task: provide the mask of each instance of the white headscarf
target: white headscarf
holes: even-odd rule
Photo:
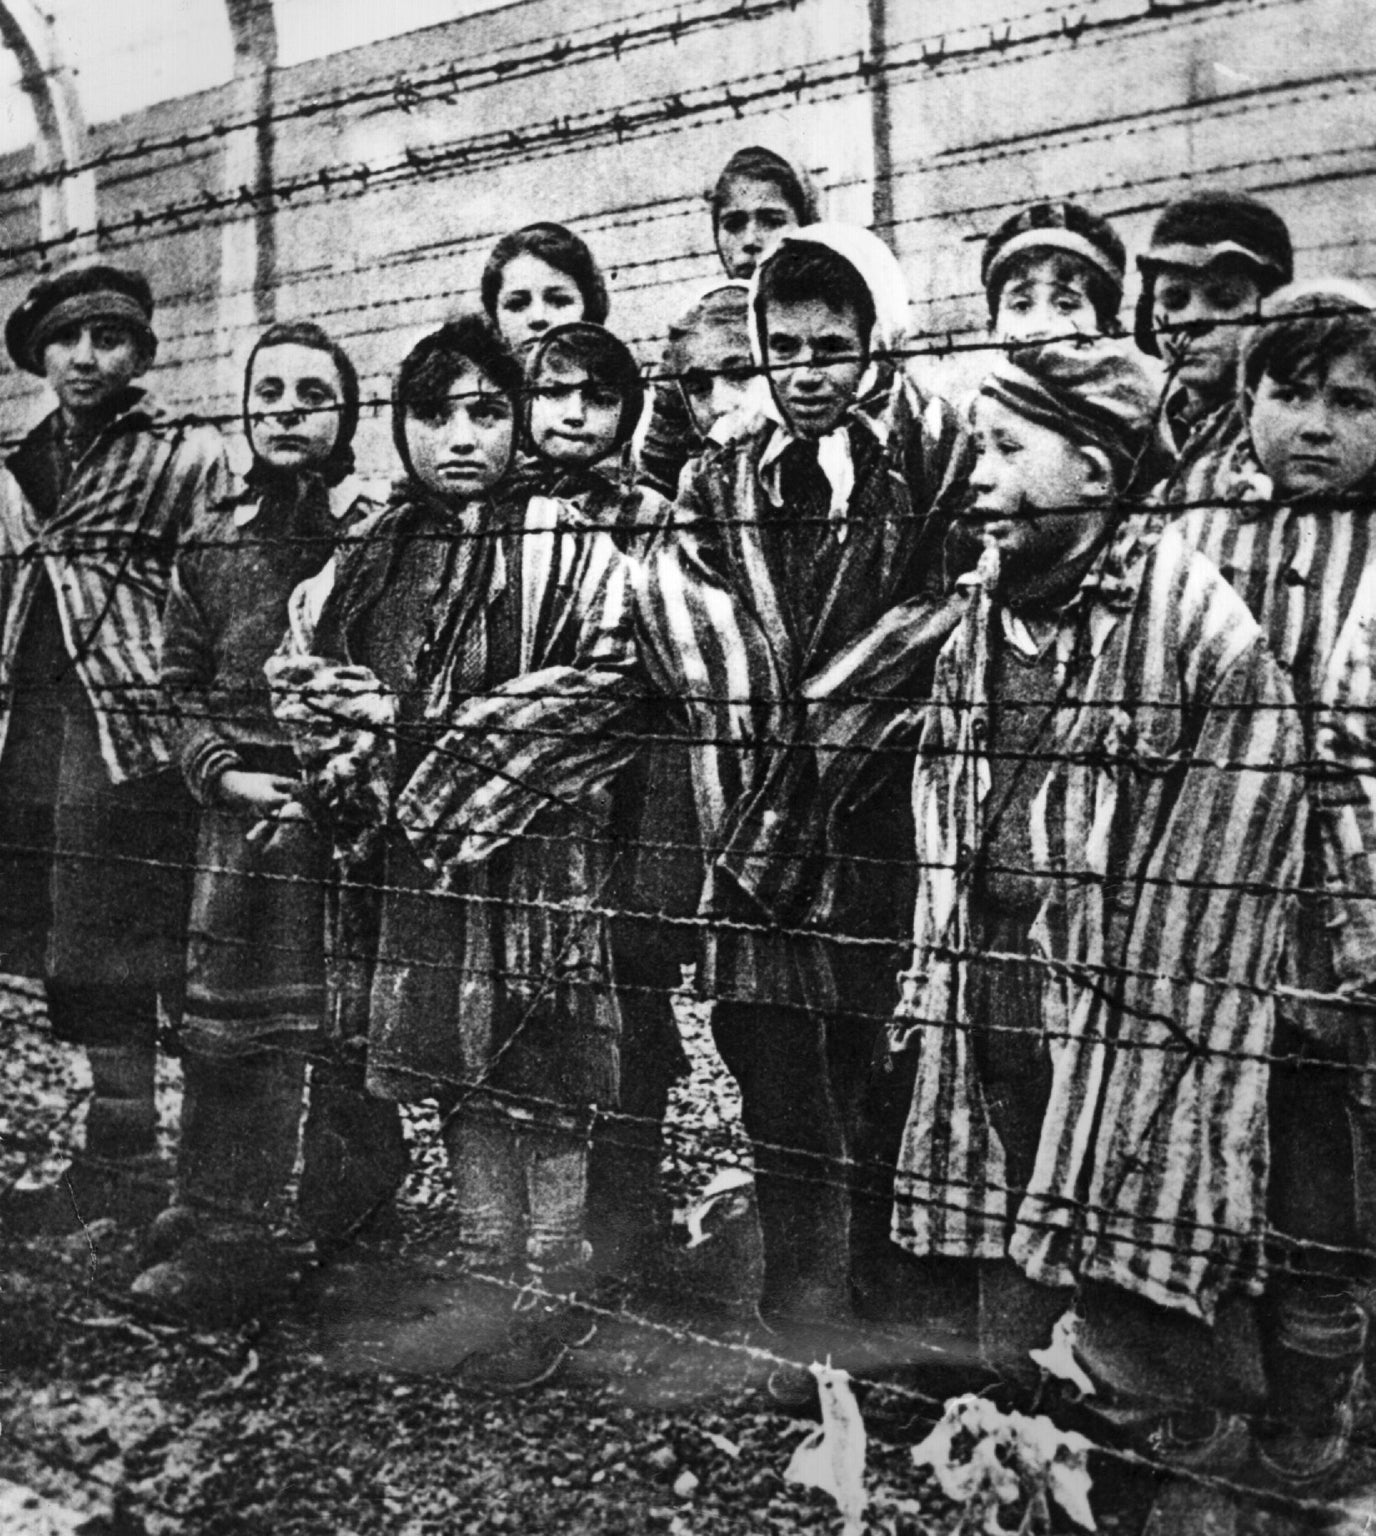
[[[768,264],[787,246],[814,246],[829,250],[854,268],[870,295],[876,316],[867,344],[871,360],[856,390],[857,402],[873,390],[879,375],[879,357],[899,349],[909,334],[909,299],[903,274],[895,256],[876,235],[859,226],[836,223],[820,223],[783,232],[758,267],[750,282],[749,313],[750,338],[754,363],[764,369],[767,361],[761,301],[761,275]],[[838,538],[845,538],[845,518],[855,480],[848,423],[857,419],[882,438],[882,427],[867,414],[849,411],[836,428],[816,441],[819,465],[833,491],[829,515],[837,525]],[[763,485],[777,506],[781,501],[776,463],[789,444],[803,440],[793,432],[769,379],[769,388],[760,395],[759,412],[779,428],[765,452],[760,468]]]

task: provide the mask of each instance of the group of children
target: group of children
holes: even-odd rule
[[[42,976],[55,1030],[85,1047],[93,1078],[84,1149],[58,1187],[9,1192],[4,1219],[26,1230],[104,1214],[146,1223],[143,1301],[190,1318],[241,1316],[269,1296],[288,1268],[269,1220],[299,1158],[298,1218],[322,1250],[393,1233],[407,1157],[398,1104],[438,1104],[462,1265],[568,1297],[597,1265],[624,1274],[657,1242],[658,1125],[682,1056],[671,1001],[692,965],[753,1143],[765,1267],[759,1314],[796,1349],[841,1354],[855,1316],[884,1317],[928,1283],[976,1295],[982,1354],[1015,1381],[1054,1335],[1068,1345],[1114,1431],[1187,1468],[1294,1490],[1345,1461],[1365,1342],[1376,1183],[1372,1066],[1376,849],[1372,491],[1376,481],[1376,300],[1351,282],[1295,283],[1285,222],[1244,193],[1195,192],[1164,209],[1144,255],[1133,338],[1120,325],[1127,253],[1108,221],[1072,203],[1038,203],[1006,220],[984,246],[992,366],[959,410],[914,377],[902,270],[871,232],[821,221],[805,174],[755,146],[727,163],[710,201],[724,271],[674,323],[654,388],[606,325],[609,293],[588,246],[560,225],[534,224],[498,241],[481,279],[481,307],[422,339],[396,371],[391,414],[399,478],[375,501],[352,473],[360,387],[348,355],[313,322],[272,325],[249,354],[242,407],[253,467],[233,486],[213,430],[167,417],[133,381],[153,362],[152,296],[136,273],[88,266],[39,283],[7,325],[9,353],[59,397],[0,475],[2,969]],[[462,1368],[471,1386],[513,1390],[547,1379],[587,1334],[586,1313],[551,1301]],[[174,1197],[158,1180],[152,1083],[159,1018],[177,1021],[185,1086]],[[1182,1483],[1156,1502],[1153,1533],[1233,1529],[1227,1491]]]

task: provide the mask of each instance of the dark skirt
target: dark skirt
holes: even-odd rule
[[[182,1039],[202,1054],[241,1055],[280,1045],[317,1053],[324,1044],[325,981],[324,977],[325,891],[332,874],[329,844],[307,822],[282,825],[270,849],[245,840],[258,816],[217,807],[202,811],[187,955],[187,977]]]
[[[485,1089],[582,1120],[591,1105],[613,1106],[618,1102],[620,1025],[604,922],[581,908],[585,896],[597,883],[579,855],[549,859],[544,842],[532,842],[529,858],[520,849],[504,851],[479,869],[462,872],[453,890],[437,890],[400,832],[393,832],[387,848],[386,877],[375,965],[372,969],[367,1057],[367,1086],[380,1096],[403,1100],[434,1098],[447,1102],[479,1097]],[[594,843],[586,848],[587,863],[597,865],[604,851]],[[367,922],[355,922],[353,932],[366,932]]]
[[[100,748],[95,714],[66,661],[55,614],[40,610],[26,634],[18,665],[16,697],[0,767],[0,969],[46,980],[51,1020],[58,1036],[89,1046],[153,1041],[160,1009],[173,1018],[179,1010],[195,810],[175,770],[112,785]]]

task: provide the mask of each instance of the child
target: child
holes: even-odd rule
[[[589,1219],[599,1270],[621,1273],[652,1267],[664,1225],[658,1190],[662,1120],[671,1087],[685,1060],[671,1006],[672,993],[681,985],[682,967],[694,960],[691,931],[666,919],[692,916],[701,883],[701,861],[692,848],[691,792],[681,749],[673,742],[671,725],[646,706],[645,730],[656,743],[615,786],[609,825],[617,831],[615,867],[603,904],[619,911],[610,928],[621,1021],[621,1117],[595,1125],[589,1173]],[[550,498],[550,516],[610,529],[622,549],[639,548],[636,531],[654,528],[670,511],[655,492],[627,486],[619,455],[633,432],[643,410],[644,390],[634,358],[624,343],[598,326],[581,323],[552,329],[539,341],[527,364],[526,438],[532,455],[520,487]],[[639,920],[639,912],[663,915]]]
[[[740,282],[750,279],[770,244],[787,230],[814,223],[818,217],[817,195],[805,170],[763,146],[748,146],[733,154],[717,178],[709,197],[715,246],[727,278]],[[675,367],[670,355],[675,345],[672,330],[664,368],[667,377],[658,385],[640,456],[641,479],[668,497],[676,494],[681,473],[699,438],[674,377]]]
[[[108,1217],[142,1223],[166,1204],[166,1182],[155,1148],[155,1041],[160,1009],[174,1014],[185,941],[186,870],[190,860],[194,811],[177,774],[157,676],[164,604],[177,545],[196,517],[226,489],[223,447],[217,431],[168,414],[136,381],[154,362],[153,298],[141,273],[95,264],[41,280],[8,319],[5,342],[17,366],[48,381],[58,407],[27,435],[0,475],[0,613],[5,617],[0,673],[5,709],[0,725],[0,812],[7,852],[0,878],[0,970],[43,978],[54,1033],[85,1048],[92,1078],[83,1151],[55,1187],[11,1190],[3,1201],[3,1220],[16,1227],[73,1227]]]
[[[644,403],[644,388],[634,356],[623,342],[602,327],[585,321],[558,325],[531,344],[526,362],[527,385],[523,432],[530,459],[520,490],[537,487],[561,498],[578,497],[588,519],[616,526],[636,523],[642,515],[641,497],[625,487],[625,466],[621,460],[638,424]]]
[[[292,591],[328,561],[337,543],[372,509],[352,471],[351,443],[360,413],[358,379],[348,355],[311,321],[271,326],[255,343],[245,371],[244,423],[253,458],[243,494],[211,510],[178,560],[165,617],[162,676],[172,709],[181,768],[201,808],[182,1037],[184,1090],[176,1201],[153,1225],[144,1258],[158,1261],[136,1280],[133,1293],[148,1304],[198,1320],[226,1321],[245,1314],[267,1295],[282,1268],[272,1251],[266,1219],[293,1171],[306,1055],[325,1049],[324,893],[330,874],[329,844],[302,820],[273,822],[298,793],[299,775],[290,743],[272,715],[263,668],[281,636]],[[358,1199],[360,1176],[375,1199],[389,1194],[406,1166],[394,1109],[379,1145],[354,1170],[347,1198]],[[303,1217],[318,1229],[320,1195],[315,1165],[303,1183]],[[314,1120],[340,1091],[322,1068],[312,1085]]]
[[[891,253],[866,230],[822,224],[786,237],[754,275],[751,308],[755,361],[768,363],[773,391],[769,418],[754,432],[708,451],[680,495],[673,531],[629,567],[621,605],[610,607],[602,643],[584,667],[538,676],[488,715],[486,739],[470,728],[454,740],[468,765],[451,778],[447,818],[480,850],[487,837],[516,834],[554,793],[567,803],[595,803],[611,773],[637,750],[626,724],[647,694],[674,704],[692,760],[698,839],[706,851],[704,987],[716,1001],[713,1028],[722,1055],[741,1085],[746,1126],[755,1141],[766,1272],[762,1308],[775,1318],[825,1330],[849,1316],[847,1141],[852,1078],[875,1038],[870,1020],[832,1022],[839,992],[862,1015],[868,994],[860,965],[838,945],[790,936],[808,924],[847,935],[882,919],[886,893],[847,865],[850,849],[874,829],[836,812],[858,753],[814,752],[809,721],[829,703],[821,677],[868,692],[870,678],[921,678],[920,621],[941,606],[941,541],[961,484],[963,439],[950,411],[898,378],[883,426],[857,408],[884,353],[900,345],[908,317],[902,276]]]
[[[1169,377],[1161,408],[1165,430],[1178,457],[1175,466],[1155,494],[1169,504],[1186,506],[1215,499],[1219,476],[1228,473],[1228,461],[1244,432],[1237,399],[1236,374],[1239,353],[1262,298],[1292,280],[1293,255],[1288,226],[1271,208],[1246,194],[1227,190],[1204,190],[1168,204],[1156,222],[1148,251],[1137,259],[1143,283],[1135,313],[1134,336],[1140,351],[1165,360]]]
[[[783,231],[818,222],[817,194],[805,170],[764,146],[748,146],[734,153],[723,168],[709,196],[713,231],[717,252],[728,278],[750,279],[770,245]]]
[[[997,340],[1015,344],[1062,338],[1070,334],[1121,335],[1119,316],[1127,258],[1122,241],[1107,219],[1071,202],[1042,202],[1031,205],[1003,222],[986,241],[981,260],[981,278],[988,304],[991,332]]]
[[[654,405],[639,452],[640,479],[669,497],[675,494],[685,466],[711,441],[720,441],[742,426],[750,411],[750,381],[755,377],[747,323],[748,283],[736,280],[718,280],[708,285],[670,327],[663,358],[663,378],[655,389]]]
[[[1261,320],[1243,342],[1240,405],[1246,433],[1218,485],[1222,503],[1184,512],[1178,525],[1182,538],[1216,563],[1255,616],[1294,690],[1306,739],[1306,761],[1317,755],[1315,726],[1339,634],[1359,608],[1356,597],[1364,573],[1376,568],[1376,532],[1371,511],[1376,482],[1376,299],[1353,283],[1325,280],[1288,286],[1263,301]],[[1263,1439],[1261,1454],[1274,1476],[1291,1485],[1316,1480],[1340,1465],[1347,1449],[1367,1325],[1356,1291],[1363,1276],[1334,1251],[1369,1245],[1375,1233],[1361,1228],[1356,1214],[1376,1196],[1371,1169],[1352,1157],[1374,1126],[1347,1087],[1347,1074],[1322,1068],[1361,1060],[1359,1022],[1342,1010],[1286,1001],[1275,1049],[1293,1061],[1272,1074],[1273,1222],[1287,1244],[1270,1299],[1268,1369],[1276,1424]],[[1332,994],[1336,987],[1335,964],[1349,930],[1362,924],[1343,897],[1319,894],[1350,889],[1319,816],[1310,822],[1301,897],[1285,935],[1288,981],[1310,994]],[[1329,797],[1337,791],[1331,776],[1314,783]]]
[[[1052,343],[1015,353],[986,379],[975,409],[980,450],[971,485],[987,545],[963,620],[942,651],[914,786],[921,882],[911,958],[893,1028],[894,1048],[917,1051],[916,1083],[898,1167],[892,1236],[911,1253],[981,1260],[982,1348],[1016,1375],[1028,1373],[1027,1348],[1048,1343],[1056,1316],[1074,1307],[1073,1347],[1119,1424],[1150,1432],[1156,1454],[1202,1471],[1237,1472],[1247,1456],[1246,1426],[1236,1415],[1261,1387],[1245,1302],[1259,1290],[1265,1237],[1265,1087],[1284,890],[1299,873],[1293,826],[1304,810],[1294,764],[1300,745],[1287,686],[1248,611],[1212,567],[1169,530],[1154,544],[1148,521],[1116,513],[1152,424],[1152,391],[1141,369],[1108,343]],[[1153,1536],[1233,1528],[1203,1521],[1211,1492],[1186,1484],[1163,1494],[1147,1528]]]
[[[582,320],[599,325],[605,322],[609,309],[608,293],[600,267],[587,244],[563,225],[544,221],[518,229],[500,238],[489,255],[481,277],[481,306],[509,348],[518,357],[553,326]]]
[[[366,1039],[367,1085],[388,1099],[438,1099],[457,1198],[460,1252],[467,1266],[492,1274],[538,1272],[558,1285],[577,1283],[586,1265],[584,1210],[588,1130],[594,1105],[616,1103],[618,1021],[600,922],[586,909],[597,902],[605,840],[597,821],[568,823],[552,812],[529,842],[472,870],[455,866],[429,815],[430,804],[464,760],[434,749],[448,722],[465,704],[576,646],[582,613],[621,558],[609,534],[562,520],[560,504],[533,497],[523,516],[497,499],[514,450],[522,381],[519,368],[482,319],[470,315],[424,338],[401,365],[394,392],[394,439],[408,477],[365,541],[340,556],[313,635],[314,655],[278,658],[269,668],[282,713],[295,723],[312,801],[334,830],[355,957],[340,981]],[[568,1343],[587,1335],[571,1318],[543,1316],[464,1368],[470,1385],[513,1390],[542,1381],[560,1368]]]

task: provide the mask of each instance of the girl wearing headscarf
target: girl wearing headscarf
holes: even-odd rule
[[[684,466],[700,452],[709,429],[683,393],[682,382],[688,372],[677,331],[689,336],[706,333],[716,315],[734,315],[734,300],[725,297],[730,288],[748,283],[770,243],[786,230],[817,222],[818,197],[807,171],[771,149],[756,145],[737,150],[727,161],[708,196],[715,246],[727,280],[704,290],[671,330],[663,366],[664,377],[655,390],[654,406],[639,455],[641,479],[668,497],[675,495]]]
[[[330,869],[329,846],[305,820],[277,820],[299,793],[300,778],[289,740],[274,718],[263,670],[285,627],[290,593],[329,560],[337,545],[372,508],[353,470],[352,442],[359,415],[359,383],[349,356],[313,322],[275,324],[260,337],[247,360],[243,427],[254,457],[240,494],[215,506],[194,531],[176,564],[165,621],[162,671],[182,774],[201,807],[182,1030],[184,1089],[176,1200],[153,1224],[146,1257],[161,1259],[134,1284],[137,1296],[164,1309],[215,1322],[242,1313],[262,1298],[275,1273],[267,1223],[295,1163],[306,1054],[324,1043],[324,900]]]

